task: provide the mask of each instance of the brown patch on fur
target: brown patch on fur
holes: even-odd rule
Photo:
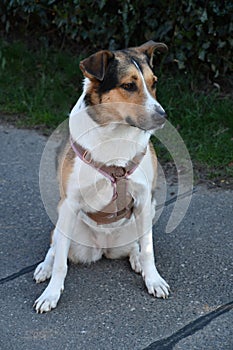
[[[101,103],[101,99],[98,93],[98,88],[100,84],[97,80],[95,80],[91,81],[91,84],[90,84],[85,97],[85,101],[87,106],[92,106],[97,105]]]
[[[142,73],[149,93],[156,101],[156,95],[155,82],[157,82],[157,78],[154,74],[150,66],[148,56],[143,51],[141,47],[114,52],[114,57],[106,68],[106,74],[102,81],[96,79],[92,79],[87,90],[85,101],[91,107],[88,113],[99,125],[105,125],[112,122],[120,122],[141,128],[145,130],[152,129],[156,122],[160,116],[156,116],[156,111],[143,110],[148,98],[143,85],[141,74]],[[135,87],[131,90],[123,87],[131,85]],[[133,62],[134,61],[137,63],[141,72],[138,69]],[[149,49],[148,44],[144,48]]]
[[[152,71],[148,65],[143,65],[143,74],[146,85],[148,90],[154,99],[157,100],[156,95],[156,88],[155,84],[159,81],[158,80],[157,76],[154,75]]]
[[[59,158],[58,177],[59,184],[60,196],[61,199],[59,203],[58,208],[58,210],[63,201],[66,196],[67,190],[67,186],[69,179],[69,177],[73,170],[74,165],[75,153],[72,148],[70,144],[70,142],[67,142],[66,146]]]
[[[149,146],[152,158],[152,163],[154,171],[154,176],[152,186],[152,190],[154,190],[156,186],[157,178],[157,158],[155,150],[151,141],[149,142]]]
[[[52,231],[51,229],[50,240],[50,247],[53,243],[53,241],[54,231],[55,229],[53,229]]]

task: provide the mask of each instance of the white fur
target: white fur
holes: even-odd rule
[[[129,176],[128,189],[135,201],[134,213],[129,220],[123,219],[110,225],[98,225],[87,216],[84,212],[100,210],[111,201],[113,191],[112,184],[107,178],[76,157],[73,171],[68,182],[67,196],[59,209],[59,218],[54,232],[53,241],[44,261],[37,268],[34,274],[35,281],[40,283],[51,276],[49,285],[35,303],[36,311],[42,313],[55,308],[64,288],[64,282],[67,272],[67,257],[76,262],[88,263],[99,260],[103,255],[111,259],[119,258],[128,256],[132,269],[143,276],[148,292],[154,296],[166,298],[169,293],[169,286],[158,273],[154,263],[154,258],[152,234],[152,221],[155,212],[154,201],[152,206],[151,192],[154,175],[154,170],[152,164],[152,158],[148,144],[150,134],[134,127],[116,124],[99,127],[89,116],[85,111],[84,97],[89,81],[85,78],[84,91],[71,113],[70,118],[70,128],[72,136],[84,147],[90,151],[95,160],[123,166],[147,145],[147,151],[139,167]],[[157,103],[153,98],[153,104]]]

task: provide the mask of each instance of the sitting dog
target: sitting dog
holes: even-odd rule
[[[149,140],[152,133],[157,129],[164,126],[166,113],[156,99],[156,89],[157,77],[153,74],[152,67],[154,50],[166,51],[167,45],[150,41],[138,47],[115,51],[102,50],[81,61],[80,66],[85,78],[83,92],[70,114],[70,139],[59,161],[60,194],[61,198],[58,208],[58,220],[52,236],[51,246],[44,260],[35,270],[34,277],[37,283],[42,282],[51,277],[48,286],[34,304],[35,310],[39,313],[47,312],[56,307],[61,294],[64,289],[64,282],[67,272],[67,258],[75,262],[90,263],[98,260],[103,256],[112,259],[128,257],[133,270],[142,275],[149,293],[159,298],[167,298],[169,294],[169,286],[156,269],[154,259],[152,231],[152,223],[155,213],[155,190],[157,159],[153,148]]]

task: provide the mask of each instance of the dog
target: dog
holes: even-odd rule
[[[59,159],[59,168],[58,172],[61,198],[58,207],[58,220],[52,236],[51,245],[43,262],[38,265],[34,273],[34,279],[38,283],[50,278],[50,282],[42,294],[35,302],[34,307],[37,313],[47,312],[56,307],[64,287],[64,281],[68,270],[67,263],[68,258],[73,262],[89,263],[97,261],[103,257],[114,259],[128,257],[133,270],[142,275],[148,292],[158,298],[168,298],[170,287],[157,271],[154,260],[152,229],[152,224],[155,213],[155,194],[157,160],[155,152],[150,142],[150,137],[156,129],[162,128],[166,120],[166,113],[156,98],[157,77],[153,73],[153,55],[155,50],[166,51],[167,45],[150,41],[138,47],[114,51],[102,50],[81,61],[80,66],[84,76],[83,92],[70,114],[70,139]]]

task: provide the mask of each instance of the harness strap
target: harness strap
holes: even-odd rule
[[[104,208],[100,211],[93,213],[87,212],[86,214],[93,220],[98,224],[107,224],[115,222],[123,218],[131,219],[130,218],[133,211],[134,200],[127,190],[127,184],[128,176],[132,174],[140,163],[146,153],[146,147],[143,152],[138,153],[133,159],[129,161],[127,165],[124,167],[115,166],[115,165],[108,166],[100,162],[98,162],[92,159],[91,153],[71,138],[71,145],[75,153],[81,160],[95,169],[110,180],[112,184],[113,188],[113,195],[111,200],[109,204]]]
[[[108,224],[113,223],[123,218],[131,219],[130,218],[133,211],[134,201],[133,197],[128,205],[129,206],[124,208],[121,210],[116,211],[118,212],[108,213],[104,211],[108,210],[108,206],[103,209],[103,211],[98,211],[94,213],[89,213],[91,212],[86,213],[88,217],[89,217],[96,222],[98,223],[96,224]]]
[[[113,165],[109,166],[107,166],[103,163],[93,160],[90,151],[87,150],[71,138],[70,137],[71,145],[76,155],[83,161],[97,170],[106,177],[110,179],[113,184],[118,178],[126,178],[133,173],[140,163],[146,153],[146,148],[141,152],[135,155],[135,157],[131,160],[128,163],[125,167],[121,167]]]

